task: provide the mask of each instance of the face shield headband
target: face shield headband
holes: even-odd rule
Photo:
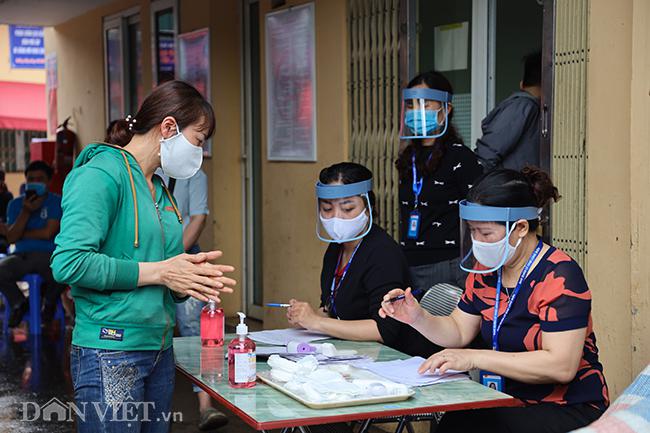
[[[446,133],[448,126],[448,105],[452,100],[452,95],[448,92],[435,89],[421,88],[409,88],[402,91],[402,122],[400,132],[400,139],[411,139],[434,138],[440,137]],[[441,103],[440,110],[426,110],[426,101],[437,101]],[[444,116],[444,126],[438,124],[438,113],[442,109]],[[415,103],[417,100],[417,108],[407,108],[407,101],[413,101],[412,106],[416,107]],[[439,133],[434,133],[442,127]]]
[[[508,259],[508,255],[509,237],[514,229],[516,221],[523,220],[529,221],[538,219],[542,209],[535,207],[501,207],[485,206],[463,200],[459,204],[459,208],[461,228],[461,253],[463,258],[460,264],[460,268],[465,271],[480,274],[492,273],[502,267]],[[506,227],[505,236],[501,241],[494,243],[495,248],[497,244],[503,243],[502,253],[498,259],[498,264],[488,269],[475,269],[476,258],[474,252],[473,240],[468,225],[468,221],[505,223]]]
[[[369,220],[367,228],[364,232],[354,237],[343,239],[330,239],[326,238],[321,235],[321,225],[317,222],[316,232],[318,238],[322,241],[330,243],[341,243],[359,240],[367,235],[371,229],[373,224],[372,209],[368,193],[372,190],[372,179],[350,184],[342,184],[330,185],[317,182],[315,189],[317,200],[316,206],[317,214],[317,220],[320,221],[320,211],[319,200],[326,199],[332,200],[355,196],[362,196],[365,200],[369,216]]]

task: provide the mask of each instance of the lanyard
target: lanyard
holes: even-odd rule
[[[341,277],[339,278],[337,284],[336,274],[338,273],[338,269],[340,265],[343,251],[340,252],[338,258],[334,276],[332,282],[330,294],[330,306],[334,315],[338,317],[335,306],[335,298],[336,294],[342,283],[348,271],[354,257],[362,242],[362,240],[355,248],[342,272]]]
[[[498,269],[498,278],[496,292],[493,321],[492,334],[492,344],[493,350],[498,350],[498,335],[503,324],[514,302],[531,267],[540,253],[543,247],[543,241],[540,239],[537,246],[524,267],[512,295],[509,300],[507,307],[500,321],[498,321],[499,303],[502,284],[502,270]]]
[[[419,204],[419,197],[421,193],[423,186],[423,177],[418,178],[417,174],[416,161],[416,157],[414,152],[412,155],[412,165],[413,179],[412,190],[415,198],[414,201],[414,208],[417,208]],[[427,160],[427,164],[431,160],[433,153],[431,153]]]

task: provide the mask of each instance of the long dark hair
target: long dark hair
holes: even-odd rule
[[[106,137],[106,142],[123,147],[129,143],[135,134],[145,134],[162,122],[165,117],[170,116],[174,117],[181,130],[188,126],[197,122],[201,122],[200,128],[206,133],[206,139],[213,134],[215,126],[215,119],[212,107],[194,87],[182,81],[174,80],[165,83],[157,87],[146,97],[138,111],[129,123],[124,118],[111,122]]]
[[[447,116],[447,121],[448,124],[446,133],[442,136],[436,139],[432,147],[431,159],[427,161],[427,150],[422,144],[422,139],[413,139],[409,140],[409,144],[401,151],[395,163],[399,173],[400,179],[409,179],[412,174],[411,168],[412,160],[412,155],[415,154],[416,160],[416,169],[424,176],[429,176],[434,173],[445,154],[446,148],[454,144],[463,144],[463,141],[453,123],[454,109]],[[440,90],[453,94],[453,89],[449,81],[440,73],[436,71],[430,71],[419,74],[408,83],[407,88],[411,88],[415,86],[425,84],[428,88]]]
[[[373,176],[371,171],[363,165],[351,162],[341,162],[322,169],[319,175],[319,182],[322,184],[329,184],[337,182],[341,182],[343,184],[350,184],[372,179]],[[373,216],[377,215],[375,204],[376,198],[373,191],[369,191],[368,194],[369,201],[373,212]]]
[[[554,185],[548,173],[536,167],[527,166],[520,171],[508,169],[499,169],[489,172],[478,179],[468,193],[467,201],[487,206],[504,207],[534,207],[543,208],[552,202],[557,202],[561,197],[558,190]],[[530,231],[535,231],[539,225],[539,219],[528,221]]]

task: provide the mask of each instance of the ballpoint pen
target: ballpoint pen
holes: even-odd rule
[[[404,294],[391,298],[385,302],[393,303],[399,300],[401,300],[405,299],[405,294]],[[418,289],[412,291],[412,295],[415,296],[419,294],[422,290]]]
[[[286,303],[266,303],[265,305],[268,307],[274,307],[283,308],[290,307],[290,304]]]

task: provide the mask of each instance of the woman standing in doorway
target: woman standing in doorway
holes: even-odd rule
[[[212,107],[191,85],[178,81],[170,81],[158,87],[147,97],[136,115],[118,123],[108,136],[111,143],[96,143],[88,145],[77,158],[74,169],[66,180],[63,193],[61,226],[51,264],[55,280],[71,285],[77,314],[73,333],[70,364],[76,405],[89,408],[77,420],[78,432],[168,432],[175,373],[172,340],[175,321],[175,302],[182,302],[191,296],[203,301],[219,300],[220,292],[231,292],[235,281],[223,275],[234,270],[231,266],[209,263],[222,255],[217,251],[183,254],[182,219],[174,199],[154,171],[160,166],[166,175],[180,179],[190,178],[199,170],[202,162],[202,145],[213,133],[215,121]]]
[[[413,281],[413,288],[424,291],[433,285],[442,282],[464,287],[466,275],[459,267],[459,241],[458,202],[464,198],[475,180],[483,173],[473,152],[465,146],[453,123],[452,87],[448,80],[438,72],[430,71],[419,75],[412,79],[403,93],[402,123],[400,137],[408,143],[400,153],[396,163],[399,175],[400,225],[400,244],[407,258]]]

